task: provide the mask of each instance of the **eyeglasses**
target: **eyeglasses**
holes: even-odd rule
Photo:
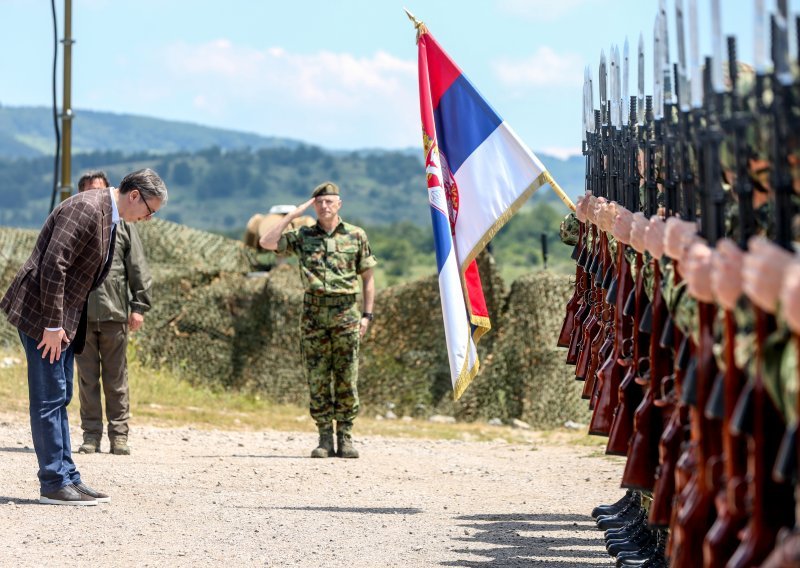
[[[149,205],[143,194],[140,191],[139,195],[144,203],[148,211],[148,215],[147,216],[148,218],[154,216],[156,213]]]

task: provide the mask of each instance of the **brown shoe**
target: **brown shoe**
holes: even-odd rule
[[[130,455],[131,453],[130,447],[128,445],[127,440],[127,436],[119,436],[111,440],[111,444],[110,453],[117,455]]]
[[[93,489],[81,482],[77,484],[73,484],[72,487],[82,494],[90,497],[95,499],[99,503],[107,503],[111,501],[111,498],[107,495],[103,493],[97,491]]]
[[[84,434],[84,439],[83,443],[79,448],[78,452],[82,454],[96,453],[100,451],[100,437],[93,434]]]
[[[41,493],[39,501],[42,504],[84,506],[93,506],[99,504],[96,499],[75,489],[73,485],[67,485],[54,492],[48,493]]]

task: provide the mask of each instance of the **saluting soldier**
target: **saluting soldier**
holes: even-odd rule
[[[371,251],[366,233],[362,228],[344,222],[338,214],[342,204],[339,187],[333,182],[324,182],[315,188],[310,199],[293,210],[260,239],[261,248],[274,251],[280,256],[297,255],[305,291],[301,330],[301,348],[310,390],[310,413],[319,430],[319,443],[310,456],[316,458],[334,457],[357,458],[359,454],[352,444],[352,427],[359,410],[357,385],[359,344],[373,318],[374,287],[373,267],[378,263]],[[311,227],[301,227],[284,233],[288,226],[313,203],[318,221]],[[357,307],[358,275],[362,282],[363,310]],[[334,420],[336,424],[337,443],[336,452],[333,445]]]

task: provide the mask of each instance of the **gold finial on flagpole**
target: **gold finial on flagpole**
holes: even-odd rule
[[[418,43],[420,36],[428,32],[427,28],[424,23],[416,18],[408,9],[404,8],[404,10],[409,19],[412,21],[417,32],[416,38]]]

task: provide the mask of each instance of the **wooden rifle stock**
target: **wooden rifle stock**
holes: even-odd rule
[[[613,352],[606,360],[598,373],[599,383],[597,390],[598,394],[589,428],[589,434],[609,436],[611,432],[614,417],[614,413],[619,401],[619,390],[625,371],[622,361],[624,357],[623,346],[625,339],[630,335],[632,326],[631,319],[624,315],[624,306],[633,284],[630,267],[625,256],[625,245],[620,242],[617,249],[617,276],[615,309],[614,344]]]
[[[652,304],[652,338],[650,342],[650,362],[649,385],[642,402],[637,409],[634,418],[634,432],[629,446],[628,457],[622,479],[622,487],[652,491],[655,484],[655,472],[658,465],[658,442],[663,428],[661,410],[654,404],[656,391],[659,387],[661,378],[669,373],[665,355],[655,338],[665,319],[666,310],[661,293],[661,274],[658,260],[654,260],[654,290]]]
[[[735,317],[732,311],[725,310],[725,373],[721,376],[724,383],[724,414],[722,422],[723,450],[723,471],[722,487],[716,497],[717,519],[707,534],[703,546],[704,568],[724,566],[740,544],[738,533],[745,526],[747,515],[743,489],[746,485],[747,465],[747,454],[746,441],[743,436],[732,432],[731,423],[735,405],[743,390],[745,378],[743,373],[736,367],[735,354],[736,328]]]
[[[751,401],[740,399],[736,405],[752,404],[752,432],[748,437],[748,458],[749,500],[751,505],[748,522],[744,530],[741,543],[728,563],[728,568],[742,568],[759,565],[773,549],[778,531],[782,527],[792,525],[794,518],[792,487],[786,483],[776,483],[770,475],[776,458],[780,441],[785,427],[779,413],[765,387],[763,376],[765,342],[769,333],[774,327],[773,317],[754,307],[756,318],[756,371],[751,390],[746,388],[742,397],[751,396]]]
[[[641,253],[636,254],[636,280],[634,285],[635,303],[631,336],[633,347],[632,357],[625,360],[627,370],[619,386],[617,407],[615,407],[613,421],[606,450],[606,454],[619,455],[627,455],[629,444],[634,431],[634,412],[642,402],[643,396],[643,389],[634,380],[637,375],[640,356],[640,346],[645,344],[649,336],[639,331],[639,327],[646,302],[644,296],[643,257]]]
[[[572,334],[576,323],[575,318],[582,296],[581,284],[584,278],[584,268],[576,261],[575,288],[573,294],[567,305],[565,318],[561,328],[557,342],[557,347],[569,347]],[[584,248],[583,237],[585,229],[583,222],[579,226],[579,231],[578,242],[576,247],[579,252],[579,257]]]
[[[689,565],[698,558],[702,558],[704,537],[716,519],[716,511],[714,504],[716,489],[710,466],[710,459],[721,456],[720,424],[705,417],[705,410],[716,373],[716,365],[713,352],[714,337],[712,328],[716,310],[716,305],[700,302],[698,306],[700,329],[695,359],[697,363],[696,371],[695,398],[690,409],[691,438],[696,448],[697,466],[689,482],[678,497],[678,509],[673,528],[675,535],[672,558],[678,566]]]

